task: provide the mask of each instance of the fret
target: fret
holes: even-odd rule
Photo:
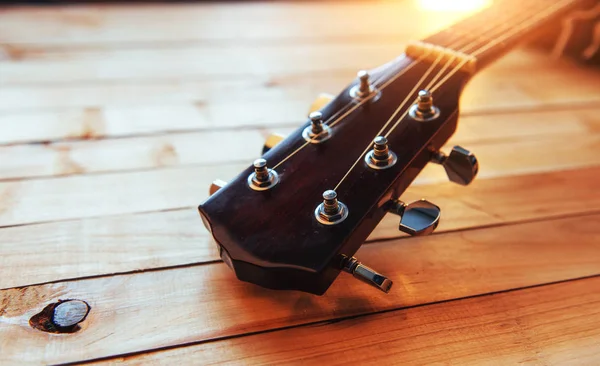
[[[483,42],[487,42],[495,38],[493,31],[504,25],[514,21],[523,17],[523,12],[538,12],[541,8],[539,1],[532,2],[528,2],[525,7],[519,6],[516,0],[496,0],[493,5],[455,24],[451,27],[429,37],[423,41],[444,47],[458,49],[461,45],[465,45],[475,40],[480,40]],[[459,45],[455,44],[457,39],[461,41]]]
[[[547,22],[554,20],[583,2],[582,0],[537,0],[529,2],[524,6],[518,0],[497,1],[490,7],[473,16],[468,18],[448,29],[433,35],[425,39],[420,43],[435,46],[461,54],[476,56],[477,66],[480,69],[486,66],[502,55],[528,35]],[[408,47],[407,54],[412,57],[422,56],[415,52],[415,47]],[[472,67],[468,67],[467,71],[472,71]]]
[[[561,0],[551,3],[547,3],[545,7],[538,12],[529,20],[521,24],[517,24],[505,33],[501,35],[495,40],[467,52],[477,57],[480,65],[486,65],[493,61],[516,45],[516,44],[524,39],[527,35],[531,35],[536,29],[538,29],[547,22],[556,20],[568,10],[573,9],[581,1],[571,0]]]

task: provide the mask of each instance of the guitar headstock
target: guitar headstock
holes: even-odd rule
[[[392,282],[352,257],[387,212],[400,215],[399,230],[412,235],[425,235],[432,232],[439,222],[440,210],[433,203],[423,200],[407,204],[401,201],[402,194],[426,165],[431,162],[443,165],[451,181],[468,185],[477,174],[478,162],[468,150],[456,146],[448,156],[440,150],[457,128],[459,98],[463,87],[473,74],[546,25],[556,28],[562,17],[576,11],[571,17],[597,19],[597,0],[537,0],[522,4],[515,0],[499,0],[485,10],[421,41],[410,44],[404,56],[370,72],[361,72],[351,85],[309,117],[301,127],[285,139],[274,138],[268,141],[264,155],[225,186],[212,186],[213,195],[198,208],[206,226],[212,232],[223,259],[235,272],[239,279],[269,288],[296,290],[317,294],[323,294],[342,270],[387,293]],[[593,8],[583,7],[589,1]]]
[[[345,270],[387,293],[392,282],[358,262],[352,257],[386,213],[393,212],[401,217],[399,229],[415,236],[432,232],[439,220],[439,207],[423,200],[408,205],[400,201],[401,195],[428,162],[443,164],[451,179],[462,184],[468,184],[477,172],[477,160],[467,151],[457,146],[448,157],[439,150],[457,128],[458,102],[463,85],[471,76],[464,70],[435,67],[405,56],[368,73],[362,71],[355,81],[322,108],[311,115],[300,128],[274,146],[276,141],[271,141],[265,154],[223,187],[216,185],[211,188],[213,195],[198,207],[204,222],[215,238],[223,260],[233,269],[239,279],[269,288],[298,290],[316,294],[324,293],[341,271]]]

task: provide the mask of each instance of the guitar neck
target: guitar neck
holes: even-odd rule
[[[584,4],[587,0],[496,0],[492,6],[446,29],[423,40],[419,44],[429,47],[429,45],[441,47],[450,53],[454,53],[473,59],[472,72],[486,67],[523,40],[533,35],[543,26],[557,20],[568,12]],[[419,57],[424,47],[409,47],[408,54],[413,57]],[[437,53],[433,52],[430,58],[435,59]]]

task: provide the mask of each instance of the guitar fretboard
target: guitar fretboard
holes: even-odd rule
[[[423,43],[442,47],[464,55],[476,57],[478,69],[485,67],[525,38],[533,34],[543,25],[556,20],[561,16],[585,2],[584,0],[496,0],[492,6],[458,23],[453,26],[425,39]]]

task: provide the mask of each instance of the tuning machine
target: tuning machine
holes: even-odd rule
[[[389,210],[390,212],[400,216],[399,230],[412,236],[418,236],[429,235],[435,230],[439,223],[441,212],[440,208],[436,205],[426,200],[424,199],[407,204],[399,200],[393,201]]]
[[[285,136],[276,133],[272,133],[267,137],[263,146],[262,153],[263,155],[273,148],[278,144],[285,139]]]
[[[320,93],[311,105],[309,109],[309,115],[314,112],[318,112],[333,100],[334,96],[330,94],[324,93]],[[273,148],[278,144],[285,139],[285,136],[276,133],[272,133],[267,137],[263,146],[262,153],[263,155]]]
[[[318,96],[311,105],[309,109],[309,115],[314,112],[320,111],[322,109],[334,99],[334,96],[330,94],[324,93],[322,93],[318,95]]]
[[[394,283],[385,276],[366,266],[360,262],[354,257],[349,257],[343,256],[342,267],[343,270],[351,274],[356,278],[386,293],[388,293]]]
[[[467,185],[471,183],[477,175],[479,167],[478,160],[472,152],[459,146],[454,146],[450,154],[447,155],[440,151],[434,152],[430,162],[442,165],[447,173],[449,180],[455,183],[463,185]]]
[[[215,179],[211,184],[209,188],[209,195],[211,195],[211,196],[215,193],[220,189],[224,187],[224,186],[228,183],[224,181],[219,179]]]

